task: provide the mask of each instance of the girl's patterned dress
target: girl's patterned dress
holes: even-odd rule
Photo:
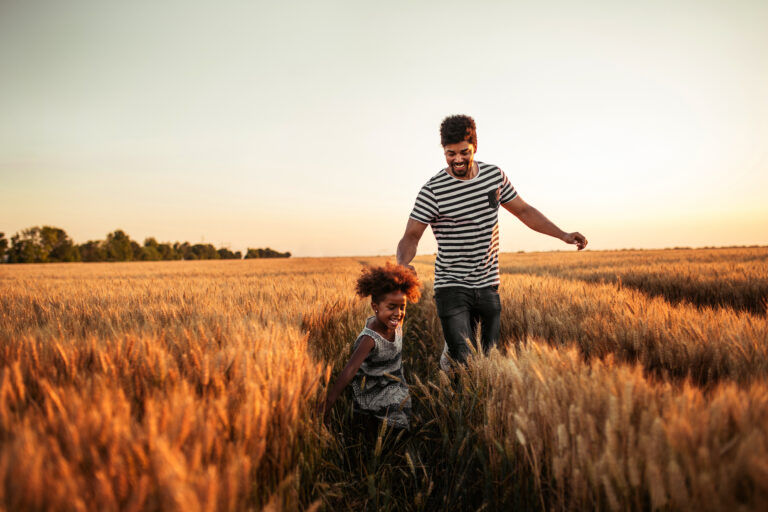
[[[402,329],[400,325],[396,331],[394,342],[388,340],[368,327],[364,328],[353,345],[352,352],[356,349],[365,334],[374,340],[375,345],[360,367],[352,382],[354,400],[357,408],[378,418],[387,421],[390,426],[401,428],[408,428],[411,403],[409,389],[404,377],[402,365]]]

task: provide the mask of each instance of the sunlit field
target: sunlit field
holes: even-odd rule
[[[354,282],[363,264],[383,263],[385,258],[357,258],[94,264],[0,265],[0,510],[429,510],[768,510],[768,248],[734,249],[506,254],[501,257],[502,339],[499,352],[474,358],[467,368],[445,374],[437,365],[443,342],[432,291],[432,258],[418,258],[415,264],[423,281],[423,299],[407,309],[403,359],[415,406],[412,432],[396,435],[384,428],[369,444],[353,424],[350,399],[340,400],[326,429],[316,411],[332,378],[341,370],[371,308],[354,295]]]

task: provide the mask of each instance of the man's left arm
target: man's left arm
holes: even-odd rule
[[[538,210],[524,201],[518,194],[512,200],[502,204],[504,208],[514,215],[526,225],[533,230],[559,239],[567,243],[576,245],[579,251],[584,249],[588,243],[586,238],[582,234],[578,232],[567,233],[559,228]]]

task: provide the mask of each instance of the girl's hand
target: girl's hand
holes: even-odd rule
[[[330,420],[330,414],[336,401],[345,387],[351,382],[363,362],[375,345],[374,339],[367,335],[364,335],[351,357],[350,360],[341,372],[335,383],[329,390],[322,408],[318,407],[318,413],[323,415],[323,420],[324,424],[328,425]]]

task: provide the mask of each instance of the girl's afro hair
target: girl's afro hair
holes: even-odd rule
[[[402,291],[410,302],[417,302],[420,297],[420,282],[417,276],[408,268],[388,262],[383,266],[370,266],[364,267],[356,284],[356,291],[359,296],[364,297],[371,296],[374,302],[380,302],[386,294],[396,291]]]

